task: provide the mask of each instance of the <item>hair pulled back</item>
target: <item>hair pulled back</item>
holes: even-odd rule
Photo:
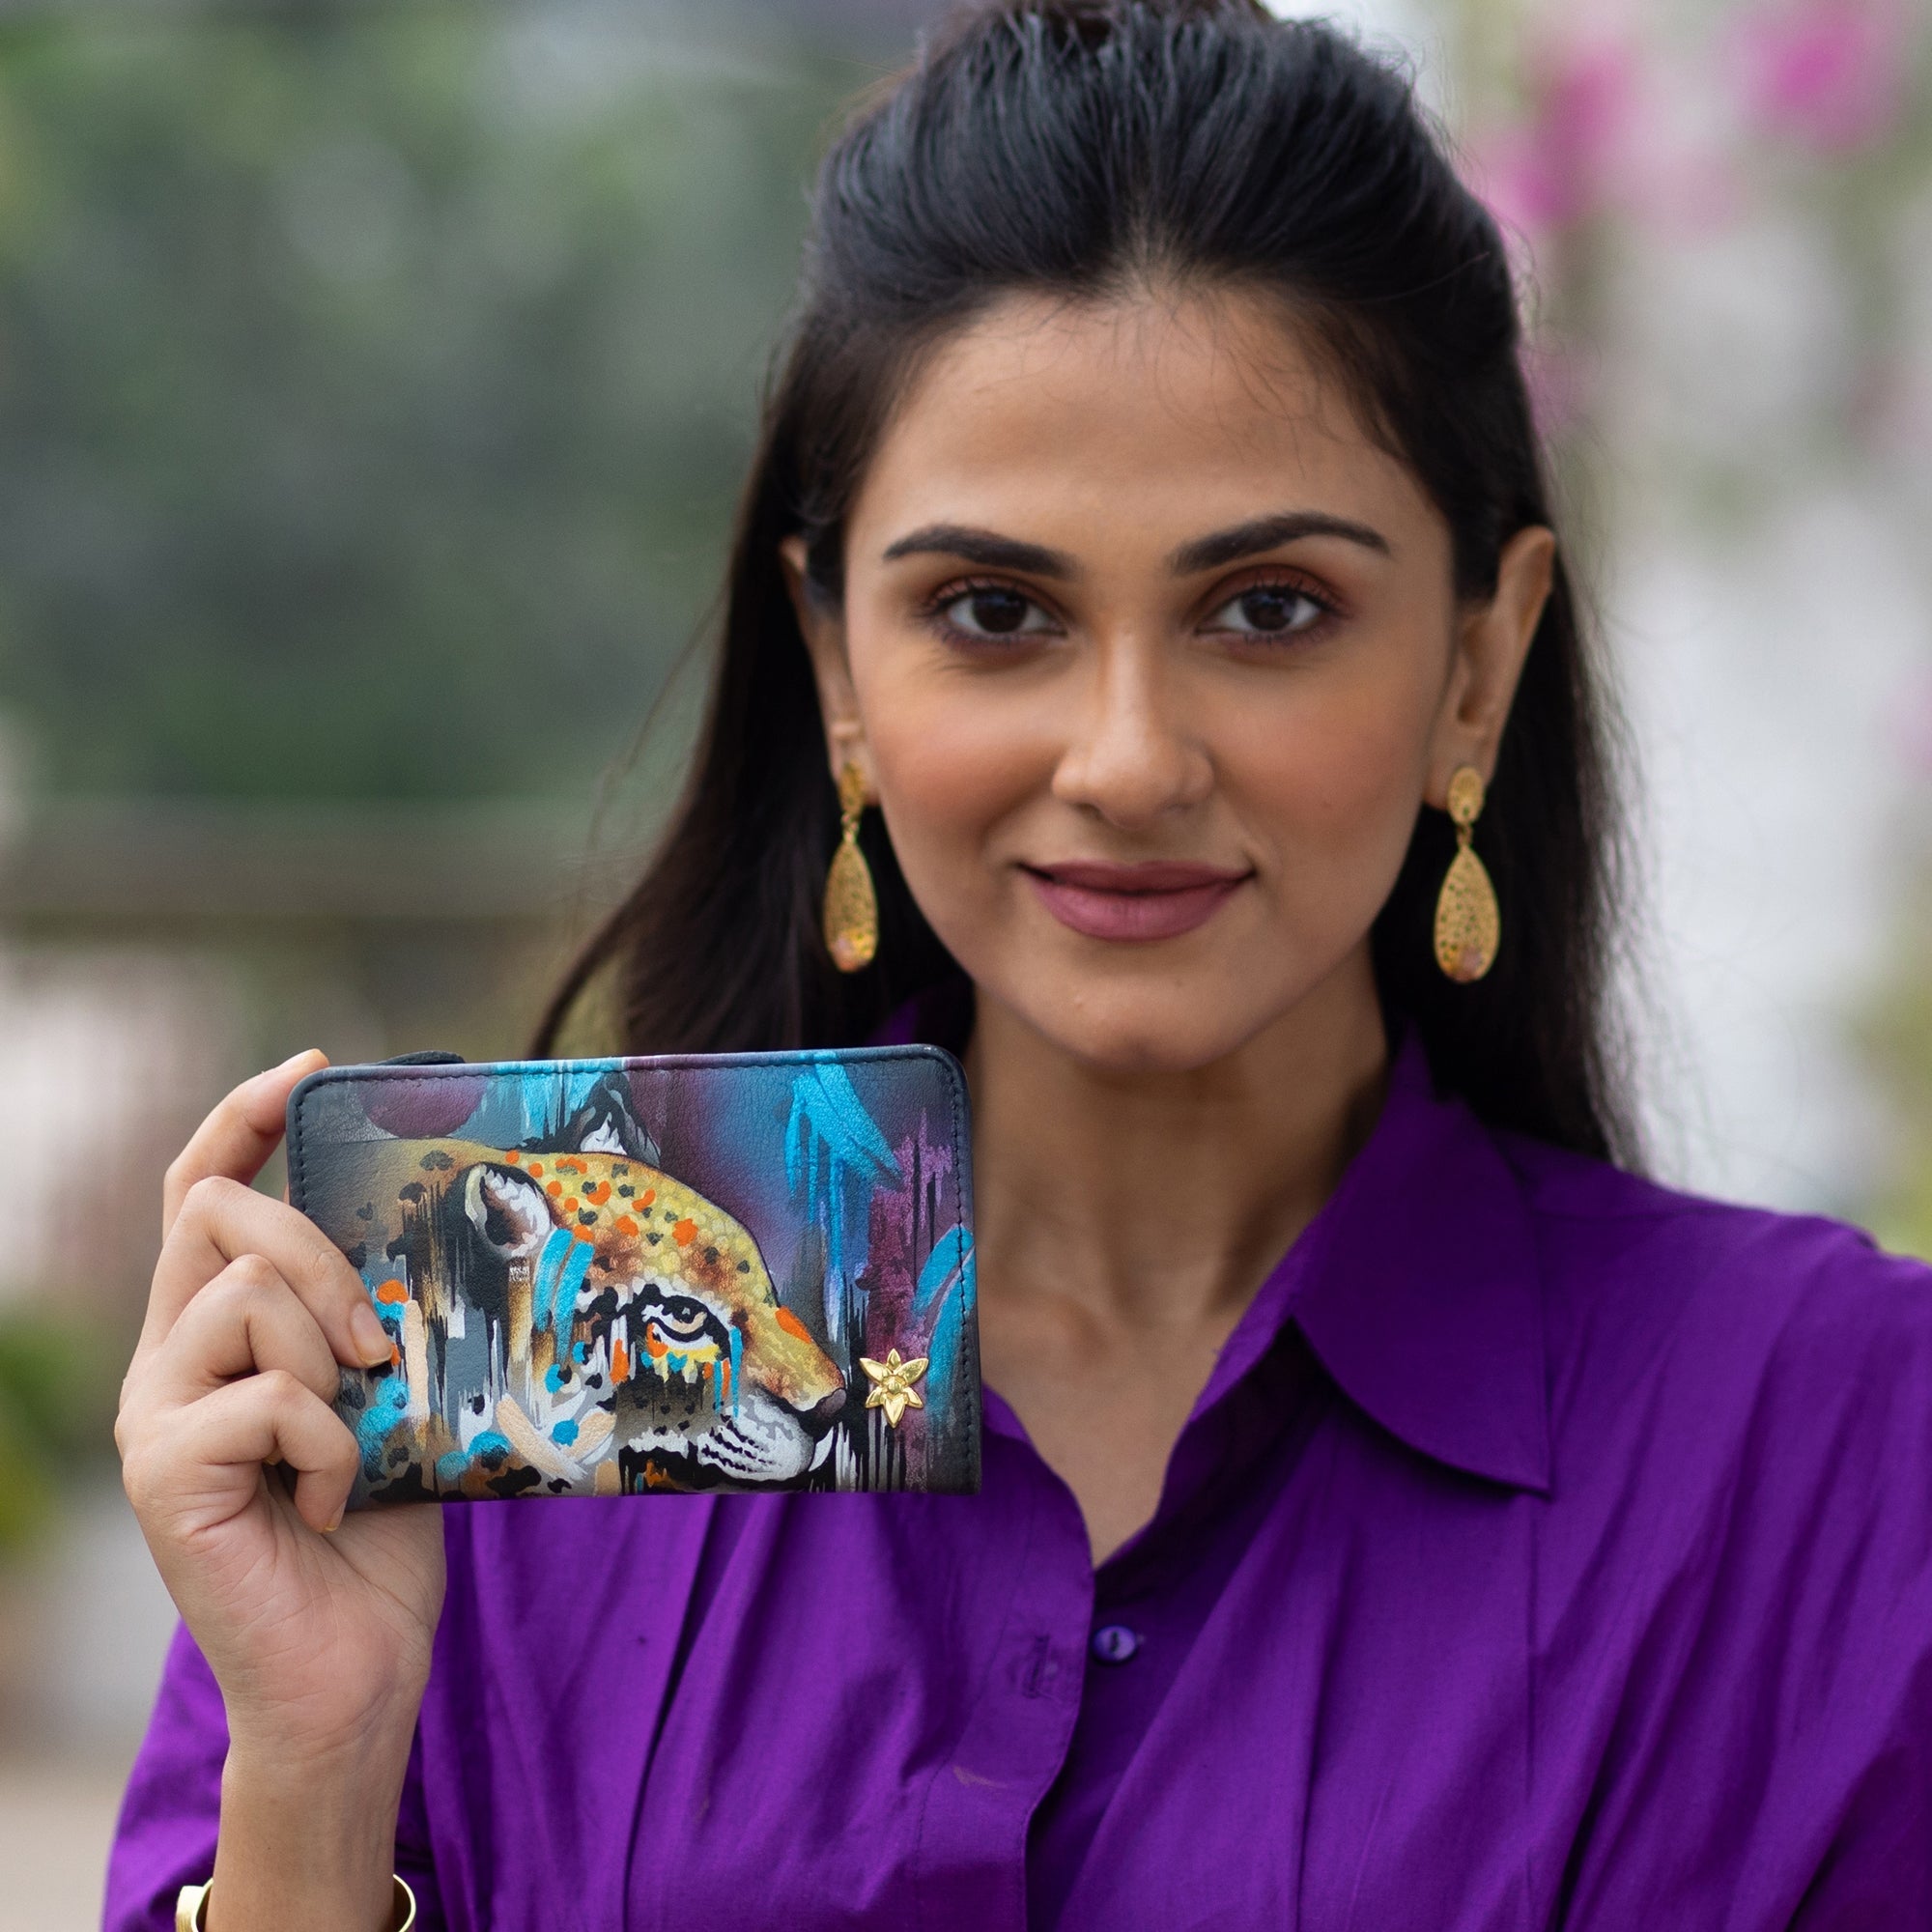
[[[844,523],[885,422],[928,351],[1002,298],[1022,291],[1098,300],[1154,286],[1239,288],[1275,295],[1348,384],[1364,422],[1417,476],[1450,528],[1458,594],[1491,593],[1504,543],[1552,517],[1521,369],[1516,294],[1497,228],[1444,157],[1403,76],[1323,23],[1274,19],[1253,0],[1010,0],[958,14],[902,76],[866,100],[821,162],[798,309],[777,367],[731,551],[717,675],[688,790],[646,877],[589,942],[557,992],[539,1033],[543,1050],[592,976],[613,970],[626,1048],[640,1052],[742,1050],[860,1042],[899,1001],[955,970],[909,895],[875,813],[863,833],[881,905],[878,960],[850,978],[835,971],[818,933],[818,901],[839,824],[814,686],[779,561],[781,539],[803,533],[814,595],[840,596]],[[1385,1011],[1419,1030],[1437,1080],[1491,1122],[1600,1155],[1628,1146],[1605,1028],[1613,840],[1600,700],[1562,562],[1528,657],[1478,838],[1506,914],[1502,950],[1488,979],[1464,987],[1440,978],[1429,944],[1435,895],[1454,846],[1446,816],[1425,809],[1372,944]]]

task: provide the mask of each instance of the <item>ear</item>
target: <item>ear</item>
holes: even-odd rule
[[[1534,525],[1517,532],[1502,550],[1494,593],[1483,603],[1463,607],[1458,617],[1454,657],[1432,745],[1426,794],[1427,802],[1443,809],[1451,777],[1462,766],[1475,766],[1487,786],[1493,774],[1497,750],[1526,658],[1550,592],[1555,557],[1555,536],[1548,527]]]
[[[545,1193],[530,1177],[513,1168],[479,1162],[465,1175],[463,1199],[466,1215],[489,1245],[507,1259],[526,1259],[535,1255],[557,1225]]]
[[[780,543],[780,555],[790,599],[812,668],[827,743],[828,762],[835,781],[846,761],[858,762],[865,775],[868,792],[874,791],[873,774],[850,672],[843,611],[811,585],[808,573],[806,538],[796,532]]]

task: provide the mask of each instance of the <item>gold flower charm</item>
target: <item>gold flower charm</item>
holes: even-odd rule
[[[913,1385],[928,1367],[928,1358],[921,1357],[902,1360],[896,1348],[892,1348],[884,1363],[861,1356],[861,1366],[873,1384],[867,1395],[866,1406],[884,1408],[888,1425],[896,1428],[907,1406],[923,1407],[924,1404]]]

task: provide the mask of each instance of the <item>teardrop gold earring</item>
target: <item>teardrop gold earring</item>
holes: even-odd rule
[[[1464,983],[1480,980],[1493,965],[1500,942],[1500,912],[1492,883],[1472,843],[1473,826],[1485,804],[1485,787],[1480,773],[1472,766],[1462,766],[1450,777],[1446,808],[1456,827],[1458,849],[1440,887],[1435,917],[1434,949],[1438,967],[1452,980]]]
[[[822,909],[822,927],[825,944],[837,968],[845,974],[860,971],[874,959],[878,942],[878,914],[875,889],[869,867],[858,843],[858,828],[867,797],[865,777],[857,762],[849,759],[841,767],[838,782],[842,834],[828,871]]]

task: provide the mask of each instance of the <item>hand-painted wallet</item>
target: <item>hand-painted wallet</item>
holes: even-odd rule
[[[820,1052],[483,1065],[394,1063],[323,1069],[298,1086],[287,1111],[290,1196],[359,1270],[394,1346],[387,1368],[344,1371],[338,1407],[362,1449],[353,1507],[412,1500],[712,1491],[975,1491],[979,1484],[980,1414],[966,1101],[958,1064],[934,1047],[912,1046]]]

